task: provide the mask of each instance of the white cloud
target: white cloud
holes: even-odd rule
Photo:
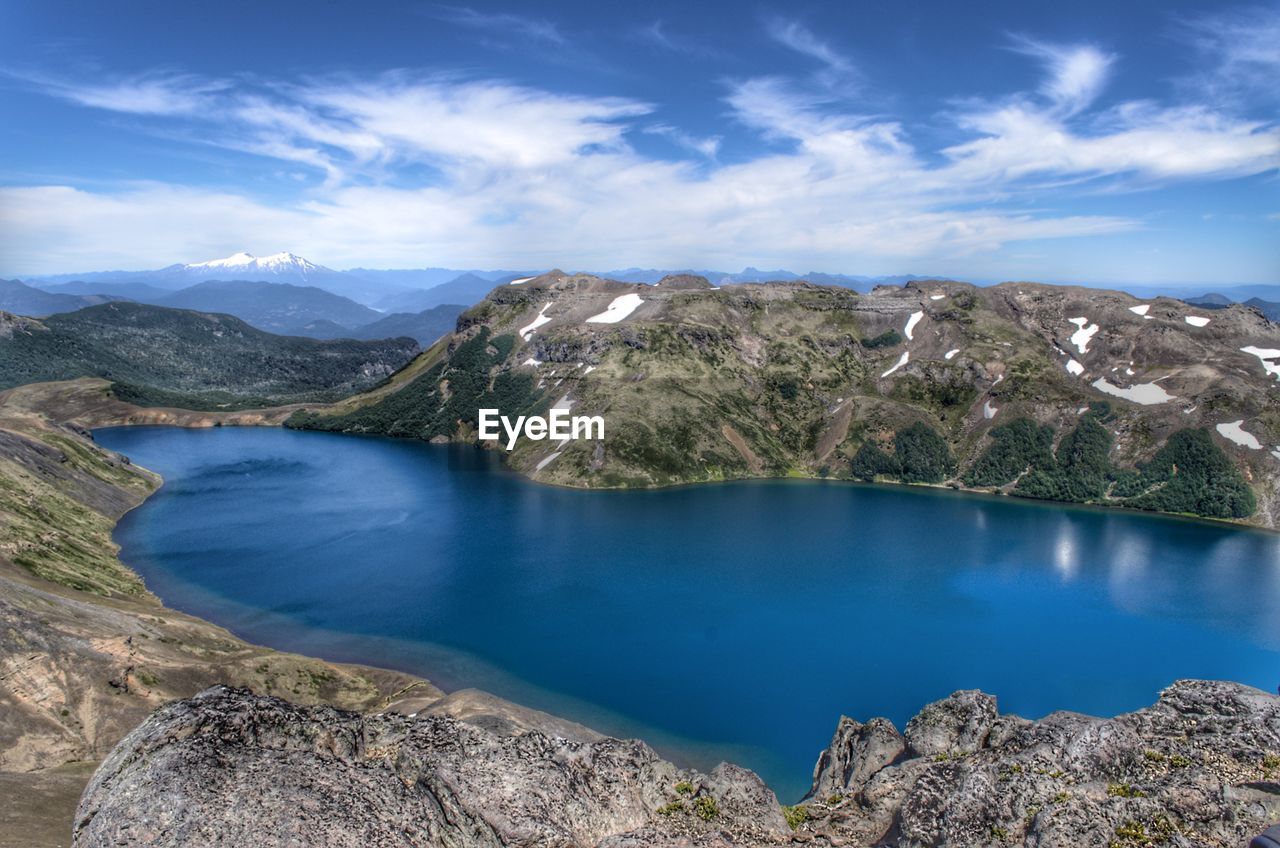
[[[228,82],[207,80],[193,75],[157,72],[95,83],[73,84],[41,74],[7,72],[7,76],[12,76],[34,85],[48,92],[89,107],[137,115],[171,116],[196,115],[206,108],[212,97],[229,86]]]
[[[685,132],[668,124],[654,124],[643,127],[642,131],[648,134],[661,136],[667,138],[680,147],[709,159],[715,159],[723,139],[719,136],[699,137]]]
[[[555,93],[493,80],[399,74],[249,85],[153,74],[143,96],[136,80],[80,85],[45,83],[46,91],[75,102],[138,115],[216,145],[311,169],[324,177],[271,202],[224,191],[142,183],[96,192],[56,185],[0,188],[0,272],[28,274],[102,267],[148,267],[257,249],[290,249],[327,265],[495,267],[650,265],[668,267],[765,263],[826,270],[950,261],[992,253],[1014,242],[1119,233],[1144,226],[1141,220],[1104,215],[1068,214],[1045,206],[1043,186],[1103,180],[1141,187],[1266,172],[1280,165],[1280,135],[1274,125],[1235,118],[1204,106],[1171,106],[1139,101],[1093,108],[1114,61],[1094,48],[1024,43],[1018,48],[1043,61],[1047,74],[1038,92],[1014,92],[1001,102],[972,103],[951,117],[962,140],[940,150],[920,149],[900,121],[851,112],[819,82],[757,77],[732,84],[725,100],[736,122],[773,144],[753,153],[724,156],[718,137],[700,136],[659,118],[657,106],[631,99]],[[798,25],[780,23],[773,36],[836,70],[843,60]],[[692,152],[687,160],[647,158],[627,141],[634,131],[659,134]]]
[[[1065,116],[1075,115],[1090,106],[1102,91],[1115,58],[1090,45],[1058,45],[1022,38],[1017,41],[1014,49],[1043,61],[1049,73],[1040,89],[1053,105],[1055,113]]]
[[[1273,102],[1280,99],[1280,4],[1267,6],[1245,7],[1205,15],[1184,21],[1180,34],[1209,60],[1210,66],[1183,81],[1192,89],[1217,102],[1259,98]]]
[[[773,18],[767,22],[767,31],[774,40],[792,50],[815,60],[823,65],[832,74],[847,80],[857,75],[854,64],[829,45],[818,38],[808,28],[796,21],[783,18]]]
[[[435,8],[435,16],[441,19],[457,25],[485,32],[513,35],[519,38],[542,42],[554,46],[563,46],[567,41],[557,27],[551,22],[510,13],[485,13],[469,7],[441,6]]]

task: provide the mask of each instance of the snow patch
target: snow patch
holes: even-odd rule
[[[960,351],[960,349],[953,349],[944,354],[944,359],[949,360],[953,359]]]
[[[1084,366],[1074,359],[1070,359],[1066,364],[1065,367],[1068,372],[1074,375],[1078,376],[1084,373]]]
[[[1243,352],[1257,357],[1262,363],[1264,368],[1268,374],[1273,375],[1280,381],[1280,364],[1269,360],[1280,359],[1280,349],[1265,349],[1252,346],[1247,346],[1240,349]]]
[[[919,322],[924,316],[924,311],[917,311],[910,316],[904,328],[904,334],[908,340],[912,340],[914,329]]]
[[[627,317],[644,302],[638,294],[633,293],[620,296],[614,300],[604,312],[586,319],[587,323],[618,323]]]
[[[1263,447],[1255,436],[1242,429],[1243,419],[1232,422],[1216,424],[1216,430],[1224,437],[1241,446],[1256,450]]]
[[[884,378],[890,375],[899,369],[907,363],[909,359],[909,352],[904,351],[897,362],[880,376]]]
[[[561,451],[557,450],[540,461],[535,467],[535,471],[540,471],[561,455]]]
[[[1121,387],[1112,384],[1105,379],[1100,378],[1091,385],[1103,393],[1122,398],[1143,405],[1154,405],[1171,401],[1177,399],[1154,382],[1134,385],[1129,387]]]
[[[1188,324],[1197,327],[1204,327],[1210,322],[1210,318],[1199,316],[1185,316],[1184,320]]]
[[[538,328],[550,322],[551,318],[544,316],[551,303],[549,302],[543,306],[538,315],[533,322],[520,329],[519,333],[526,342]]]
[[[1069,319],[1070,323],[1074,324],[1078,327],[1077,331],[1073,333],[1070,340],[1077,348],[1080,353],[1084,354],[1088,352],[1088,346],[1093,336],[1100,328],[1100,324],[1089,325],[1088,318],[1083,317]]]
[[[527,277],[510,281],[508,285],[518,285],[523,284],[535,278],[536,277]]]
[[[536,367],[542,364],[542,362],[531,356],[522,363],[523,365],[528,366]]]
[[[992,419],[1000,409],[993,406],[989,400],[984,402],[983,412],[985,419]]]
[[[1146,316],[1150,308],[1150,304],[1142,304],[1137,306],[1129,307],[1129,311],[1141,316]]]
[[[945,298],[947,296],[944,294],[936,294],[930,296],[930,299],[934,301],[940,300]]]

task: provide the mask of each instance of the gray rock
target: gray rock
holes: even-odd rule
[[[976,690],[958,691],[946,699],[927,706],[907,724],[904,735],[908,746],[917,754],[924,757],[972,753],[985,746],[988,735],[998,716],[995,698]]]
[[[844,793],[850,786],[861,786],[873,775],[898,758],[905,751],[905,740],[891,722],[883,718],[875,718],[864,724],[842,715],[832,744],[820,756],[815,768],[811,797],[824,798]]]
[[[865,726],[843,719],[814,776],[814,829],[826,827],[853,838],[852,844],[895,846],[1025,845],[1040,848],[1137,848],[1141,846],[1240,846],[1280,817],[1280,698],[1236,683],[1181,680],[1163,692],[1154,706],[1108,720],[1061,712],[1034,722],[996,714],[994,698],[975,692],[961,692],[929,706],[907,724],[907,754],[883,765],[885,751],[856,744]],[[844,796],[838,803],[823,803],[828,795]]]
[[[962,848],[1019,845],[1041,848],[1239,847],[1280,819],[1280,698],[1238,684],[1182,680],[1165,691],[1154,706],[1108,720],[1062,712],[1034,722],[997,713],[991,696],[965,691],[924,708],[902,735],[884,718],[861,723],[844,717],[815,771],[813,791],[792,833],[772,792],[747,770],[724,764],[706,774],[678,769],[640,742],[602,738],[580,728],[567,740],[548,717],[500,708],[483,696],[461,695],[448,704],[449,712],[412,718],[390,713],[366,716],[325,708],[305,708],[221,686],[162,708],[123,741],[100,768],[82,798],[73,840],[78,848],[143,844],[158,846],[598,846],[604,848],[820,845]]]
[[[715,839],[763,841],[780,839],[788,833],[774,794],[751,772],[726,765],[708,776],[675,768],[639,741],[571,741],[528,729],[518,735],[501,735],[443,714],[412,719],[396,714],[367,716],[321,707],[306,708],[228,687],[217,687],[163,707],[121,742],[99,769],[81,801],[74,833],[74,845],[225,846],[588,846],[616,838],[611,844],[625,845],[631,833],[644,844],[716,844]],[[697,816],[701,797],[714,815]]]

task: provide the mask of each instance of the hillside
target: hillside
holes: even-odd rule
[[[314,286],[241,280],[203,282],[164,297],[156,304],[181,309],[232,314],[257,328],[279,334],[311,335],[302,331],[312,322],[328,322],[349,329],[363,326],[382,318],[381,313],[346,298]]]
[[[167,405],[194,408],[239,408],[313,400],[331,400],[374,386],[409,361],[419,348],[408,338],[379,341],[324,341],[271,335],[232,317],[121,302],[108,304],[38,320],[0,313],[0,389],[35,382],[98,376],[113,381],[116,396],[143,405]]]
[[[939,484],[1049,499],[1108,504],[1234,519],[1275,527],[1280,517],[1275,491],[1280,465],[1280,411],[1272,388],[1280,371],[1280,328],[1245,306],[1206,311],[1169,298],[1143,301],[1118,292],[1013,282],[987,288],[946,281],[922,281],[863,294],[799,282],[712,287],[702,278],[684,276],[648,286],[552,272],[527,283],[499,287],[459,320],[460,331],[414,363],[415,378],[398,380],[394,389],[291,418],[292,426],[474,442],[478,407],[497,407],[510,416],[570,404],[574,414],[603,415],[607,426],[604,441],[520,441],[509,457],[512,467],[540,481],[582,487],[637,487],[760,476],[807,476]],[[608,307],[639,301],[633,311]]]
[[[445,304],[414,313],[394,313],[356,329],[349,337],[370,340],[383,338],[408,337],[413,338],[423,345],[429,345],[441,337],[453,331],[459,316],[467,307],[457,304]]]
[[[49,293],[15,280],[0,280],[0,310],[21,315],[40,317],[62,312],[69,312],[119,299],[119,297],[103,294],[87,294]]]
[[[408,291],[383,299],[378,305],[394,313],[416,313],[446,304],[459,304],[472,305],[482,300],[499,282],[490,277],[468,272],[460,275],[453,279],[426,289]]]
[[[157,706],[224,681],[284,695],[298,703],[327,703],[360,710],[378,710],[401,698],[438,699],[440,692],[424,681],[397,672],[324,662],[248,644],[219,627],[164,607],[117,557],[111,534],[115,521],[159,486],[157,476],[96,445],[82,427],[57,424],[30,404],[34,392],[19,390],[0,393],[0,847],[67,846],[76,804],[96,762]],[[59,402],[75,401],[66,391],[59,391]],[[410,700],[406,713],[419,708]]]

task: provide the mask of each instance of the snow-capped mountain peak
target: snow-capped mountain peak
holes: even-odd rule
[[[238,252],[229,257],[201,262],[187,264],[183,267],[190,269],[236,267],[242,267],[254,264],[258,261],[253,255],[246,252]]]
[[[260,258],[243,251],[224,258],[189,264],[182,266],[183,270],[197,272],[224,271],[269,273],[276,275],[298,275],[305,279],[310,273],[327,271],[327,269],[286,251]]]

